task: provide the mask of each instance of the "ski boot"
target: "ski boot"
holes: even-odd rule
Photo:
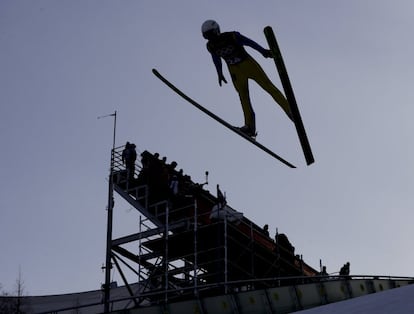
[[[244,126],[236,128],[241,132],[248,136],[253,138],[254,139],[256,138],[257,134],[257,132],[250,127],[246,125]]]

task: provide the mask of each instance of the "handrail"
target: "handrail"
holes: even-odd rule
[[[221,288],[226,285],[233,288],[242,287],[247,289],[246,291],[253,291],[257,289],[248,289],[254,286],[255,283],[272,282],[295,281],[301,284],[304,279],[308,284],[321,283],[325,283],[328,281],[341,281],[346,280],[350,281],[355,280],[392,280],[396,281],[401,280],[407,281],[407,284],[414,284],[414,277],[385,275],[351,275],[349,276],[317,276],[313,277],[303,276],[276,277],[261,279],[242,280],[216,283],[200,285],[197,286],[199,292],[209,289],[216,288]],[[154,292],[142,293],[136,295],[125,297],[115,298],[109,301],[112,305],[116,303],[129,300],[136,298],[147,298],[167,293],[175,292],[174,288],[166,291],[162,290]],[[39,312],[36,314],[57,313],[70,310],[102,305],[102,302],[94,302],[76,306],[66,307],[44,312]],[[182,291],[189,291],[194,290],[194,287],[187,287],[179,289]],[[284,285],[273,286],[272,288],[283,287]],[[298,285],[288,285],[296,287]],[[6,297],[10,299],[14,297]]]

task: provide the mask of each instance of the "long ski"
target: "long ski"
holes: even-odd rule
[[[308,165],[312,164],[315,161],[313,155],[310,144],[307,137],[306,133],[299,110],[296,102],[295,97],[280,50],[273,31],[271,27],[268,26],[264,28],[264,33],[268,43],[269,47],[273,54],[273,58],[277,69],[279,74],[280,79],[285,92],[286,98],[290,106],[291,111],[296,129],[302,148],[307,164]]]
[[[159,73],[155,68],[152,71],[154,75],[158,78],[175,92],[195,107],[226,127],[245,139],[259,148],[268,154],[281,162],[291,168],[296,168],[295,166],[276,154],[272,151],[254,139],[248,136],[242,132],[237,128],[233,126],[226,121],[216,115],[189,97],[180,90]]]

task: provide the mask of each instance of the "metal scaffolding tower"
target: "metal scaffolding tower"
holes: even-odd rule
[[[134,175],[129,175],[123,163],[122,154],[124,146],[112,149],[110,187],[108,202],[108,227],[106,272],[104,289],[105,311],[109,311],[110,297],[110,272],[111,264],[115,266],[129,292],[135,306],[166,303],[200,297],[223,294],[255,288],[264,288],[276,284],[269,281],[258,281],[258,279],[285,276],[313,276],[317,272],[294,254],[294,248],[288,243],[280,243],[271,238],[258,226],[228,205],[218,190],[217,197],[204,189],[204,184],[197,184],[181,171],[177,171],[175,162],[168,164],[157,155],[144,151],[141,155],[141,160],[136,163]],[[112,239],[113,190],[137,210],[139,215],[136,232],[116,239]],[[139,281],[140,291],[133,291],[129,286]],[[134,278],[128,278],[126,271],[134,273]],[[252,281],[246,285],[246,280]]]

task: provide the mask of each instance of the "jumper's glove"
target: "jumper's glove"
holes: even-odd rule
[[[268,58],[273,58],[273,54],[272,54],[271,50],[266,50],[262,53],[263,57]]]
[[[219,74],[218,78],[219,82],[219,85],[222,86],[222,82],[226,83],[227,85],[227,82],[223,74]]]

